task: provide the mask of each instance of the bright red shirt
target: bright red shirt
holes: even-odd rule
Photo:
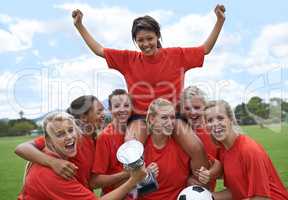
[[[278,175],[269,157],[263,148],[253,140],[247,136],[243,135],[239,135],[231,148],[227,150],[223,147],[221,147],[219,155],[220,157],[220,162],[222,163],[224,170],[224,185],[229,188],[232,194],[234,200],[241,200],[247,198],[251,198],[255,196],[258,196],[270,198],[273,200],[288,200],[288,193],[285,188]]]
[[[217,150],[216,146],[213,142],[211,138],[210,134],[206,129],[202,128],[197,128],[195,132],[196,134],[202,142],[205,150],[208,156],[209,162],[212,163],[217,157]],[[214,191],[216,186],[216,179],[212,179],[210,182],[210,191]]]
[[[97,199],[92,191],[85,187],[75,179],[71,180],[66,180],[59,176],[54,173],[52,169],[34,163],[29,170],[27,175],[25,181],[22,191],[17,200],[52,200],[50,199],[57,200],[97,200]]]
[[[117,70],[124,76],[129,92],[132,96],[133,101],[134,111],[137,114],[145,115],[151,101],[159,97],[165,98],[176,104],[177,103],[184,84],[184,73],[188,70],[195,67],[200,67],[203,65],[204,57],[204,47],[182,48],[178,48],[161,48],[155,56],[146,56],[141,52],[125,50],[104,49],[105,58],[107,63],[110,68]]]
[[[173,200],[177,199],[178,194],[187,186],[187,180],[189,176],[190,170],[189,163],[189,157],[174,140],[173,138],[169,138],[166,145],[161,149],[157,149],[153,144],[151,136],[149,136],[146,143],[144,153],[144,159],[147,167],[151,162],[157,162],[159,169],[159,174],[157,180],[159,185],[159,189],[138,199],[143,200]]]
[[[124,139],[125,135],[117,131],[111,123],[98,135],[96,145],[96,150],[93,168],[92,172],[96,174],[100,174],[111,175],[123,171],[123,166],[117,159],[116,154],[119,147],[124,143]],[[112,186],[108,187],[102,188],[104,194],[106,194],[116,188]]]
[[[92,137],[88,135],[82,134],[78,142],[77,149],[77,153],[75,157],[73,158],[69,158],[68,160],[74,163],[79,169],[78,169],[75,178],[86,187],[89,188],[89,181],[91,174],[94,161],[95,153],[95,143]],[[41,150],[45,147],[45,138],[43,137],[36,137],[38,138],[34,139],[34,143],[36,147],[37,148]]]

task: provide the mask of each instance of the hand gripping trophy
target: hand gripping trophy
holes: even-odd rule
[[[126,142],[120,146],[117,152],[117,157],[118,161],[122,163],[125,169],[130,170],[134,170],[144,165],[144,161],[143,156],[144,148],[142,143],[136,140],[131,140]],[[159,186],[157,181],[153,172],[148,172],[146,178],[141,182],[137,184],[136,189],[136,196],[142,196],[146,194],[157,190]]]

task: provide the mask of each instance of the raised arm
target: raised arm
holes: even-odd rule
[[[75,174],[78,168],[77,166],[70,162],[66,160],[58,159],[54,157],[48,155],[44,153],[35,146],[34,141],[29,141],[18,145],[15,150],[15,153],[22,158],[31,162],[37,163],[44,166],[50,167],[57,174],[66,179],[70,179],[70,178],[74,177]]]
[[[104,58],[104,50],[103,46],[96,41],[90,34],[85,27],[82,22],[83,14],[80,10],[77,9],[72,12],[72,16],[74,21],[74,24],[76,28],[77,29],[84,40],[85,42],[92,51],[97,55]]]
[[[224,5],[217,5],[214,10],[215,13],[217,17],[217,20],[212,31],[203,45],[204,49],[205,55],[210,53],[210,52],[214,46],[217,40],[223,25],[225,20],[225,9]]]

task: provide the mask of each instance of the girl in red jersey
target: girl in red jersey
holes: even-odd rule
[[[159,185],[159,189],[151,193],[150,193],[138,198],[141,200],[175,200],[182,189],[187,186],[187,182],[189,175],[189,157],[181,148],[175,141],[171,136],[175,127],[175,110],[172,103],[169,101],[161,98],[157,98],[159,99],[154,100],[149,107],[147,115],[147,124],[149,132],[149,135],[146,142],[144,150],[144,162],[148,165],[154,161],[157,165],[159,170],[157,180]]]
[[[82,23],[83,13],[79,10],[73,11],[72,16],[74,20],[74,24],[82,37],[91,50],[98,56],[105,58],[107,63],[110,68],[118,70],[124,77],[127,84],[128,90],[132,96],[134,109],[134,113],[129,127],[130,137],[135,137],[144,144],[147,136],[146,131],[146,125],[144,121],[147,109],[152,100],[161,97],[166,98],[175,104],[178,102],[180,93],[184,83],[184,73],[190,69],[196,67],[201,67],[204,59],[204,55],[209,54],[213,47],[223,26],[225,19],[225,7],[222,5],[217,5],[214,10],[217,17],[216,23],[211,33],[205,42],[200,47],[186,48],[163,48],[160,42],[161,36],[160,27],[157,21],[149,16],[140,17],[134,20],[132,28],[132,38],[142,52],[123,50],[119,50],[104,48],[101,44],[94,40]],[[191,164],[194,170],[198,169],[203,165],[208,167],[208,162],[205,152],[202,147],[197,138],[194,134],[184,134],[183,123],[181,120],[176,120],[176,131],[175,138],[185,151],[189,154],[191,158],[198,158],[195,162]]]
[[[97,138],[96,149],[94,164],[92,172],[94,173],[91,179],[90,184],[92,188],[98,187],[102,187],[103,194],[106,194],[114,189],[119,185],[120,185],[129,178],[129,173],[125,170],[123,170],[123,165],[117,159],[116,154],[118,149],[124,142],[124,140],[127,129],[128,120],[131,115],[132,111],[132,103],[130,97],[126,91],[122,89],[116,89],[110,94],[108,99],[109,105],[109,109],[112,115],[112,120],[110,124],[101,132]],[[157,166],[153,163],[147,167],[150,170],[157,171]],[[131,199],[133,198],[127,195],[126,199]]]
[[[130,98],[126,91],[121,89],[116,89],[111,94],[108,99],[109,105],[109,109],[112,115],[112,121],[107,126],[99,135],[97,139],[96,146],[96,150],[93,169],[93,175],[90,183],[92,188],[101,187],[104,194],[105,194],[114,189],[115,186],[121,183],[129,177],[129,173],[123,169],[123,165],[117,160],[116,154],[118,149],[124,142],[125,135],[127,127],[127,123],[132,111],[132,107]]]
[[[191,128],[202,142],[205,150],[208,155],[210,167],[215,162],[220,162],[214,159],[217,158],[217,149],[210,136],[209,132],[207,132],[205,125],[204,114],[204,110],[206,103],[205,96],[204,92],[195,86],[190,86],[185,88],[180,97],[180,113],[181,119],[187,123],[187,129]],[[210,191],[214,191],[216,184],[216,173],[210,181],[209,186]],[[201,176],[199,177],[198,169],[197,171],[193,172],[201,183],[207,184],[206,179],[203,180]],[[192,178],[189,180],[189,184],[197,184],[193,181],[196,179]],[[199,171],[204,171],[207,169],[203,167]],[[210,173],[209,176],[210,178]]]
[[[76,118],[77,125],[81,127],[82,131],[78,148],[78,152],[76,156],[67,160],[64,160],[50,156],[39,151],[45,147],[45,141],[44,137],[37,138],[33,141],[26,142],[17,146],[15,152],[19,156],[27,160],[49,167],[54,170],[55,173],[61,176],[66,179],[69,179],[75,176],[79,182],[83,184],[85,187],[89,188],[89,180],[91,176],[92,167],[94,162],[95,144],[95,132],[103,127],[104,121],[103,106],[99,100],[95,96],[89,95],[84,95],[72,101],[71,106],[66,110]]]
[[[259,199],[284,200],[288,200],[288,193],[280,179],[269,157],[262,146],[258,144],[248,136],[239,134],[239,131],[235,128],[237,124],[233,111],[227,102],[220,100],[222,101],[213,101],[208,104],[205,109],[205,118],[207,127],[215,141],[219,144],[220,148],[219,155],[219,159],[223,167],[224,179],[224,185],[229,189],[225,191],[214,193],[215,200],[221,199],[226,195],[230,195],[230,199],[236,200],[251,199],[255,200]]]
[[[85,187],[75,179],[66,180],[55,174],[53,170],[42,165],[36,164],[33,163],[29,169],[25,178],[25,181],[22,192],[18,199],[21,200],[51,200],[49,199],[58,200],[79,200],[77,199],[86,200],[96,200],[94,193]],[[78,141],[80,130],[76,124],[73,117],[66,113],[55,113],[46,117],[43,124],[45,134],[46,146],[44,150],[43,150],[45,154],[58,158],[66,160],[66,159],[75,157],[77,154]],[[100,198],[104,200],[121,199],[132,189],[136,186],[137,182],[143,180],[146,174],[143,167],[141,170],[134,171],[131,175],[129,180],[121,186],[110,193]]]

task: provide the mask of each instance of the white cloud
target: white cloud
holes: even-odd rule
[[[287,66],[288,62],[288,22],[270,25],[265,26],[261,31],[259,35],[255,40],[252,45],[251,50],[249,53],[245,63],[247,67],[248,72],[254,74],[258,74],[275,68],[281,66]]]
[[[8,26],[7,30],[1,29],[0,30],[0,41],[1,45],[0,49],[0,53],[10,51],[17,51],[24,50],[30,48],[31,48],[32,44],[33,36],[34,38],[35,33],[43,33],[45,29],[43,28],[45,27],[43,23],[39,21],[35,20],[26,20],[14,18],[7,16],[6,17],[6,22]]]
[[[9,23],[13,20],[12,19],[9,15],[4,14],[0,14],[0,22],[4,23],[7,24],[5,23]]]
[[[26,44],[22,44],[22,43],[19,38],[18,38],[14,35],[11,33],[7,31],[3,30],[0,29],[0,42],[1,44],[0,49],[0,53],[8,51],[17,51],[22,50],[27,48],[28,47],[24,45]]]
[[[9,90],[8,88],[9,82],[14,75],[12,73],[8,72],[4,72],[0,74],[0,106],[0,118],[4,118],[11,117],[11,113],[13,115],[11,111],[11,107],[9,106],[8,95]],[[14,91],[9,91],[12,92]]]
[[[200,80],[194,80],[194,82],[192,83],[185,83],[185,87],[188,87],[189,85],[193,85],[198,87],[205,92],[206,95],[208,100],[220,100],[222,99],[227,101],[234,107],[240,103],[241,103],[244,98],[245,94],[245,85],[239,83],[234,80],[229,79],[225,80],[203,80],[205,79]]]
[[[193,14],[182,17],[179,21],[176,22],[172,25],[168,25],[165,27],[163,27],[163,38],[167,46],[190,46],[201,45],[205,40],[208,35],[212,29],[215,20],[215,16],[211,13],[208,14],[203,16]]]
[[[132,41],[131,34],[132,23],[135,18],[143,15],[148,14],[152,16],[156,19],[160,21],[166,22],[168,18],[174,14],[170,11],[158,10],[154,10],[148,13],[139,13],[130,11],[126,8],[120,7],[93,7],[87,4],[73,3],[68,3],[54,6],[57,8],[63,9],[70,12],[75,9],[80,9],[83,13],[83,22],[87,27],[96,40],[108,47],[119,48],[123,49],[125,48],[132,49],[136,49]],[[71,17],[70,25],[73,26]],[[73,31],[76,32],[76,30]]]
[[[44,66],[40,69],[24,69],[17,73],[11,81],[9,93],[10,95],[10,104],[4,107],[8,107],[16,113],[13,114],[17,116],[18,110],[22,110],[26,113],[26,117],[33,118],[38,117],[47,112],[58,109],[66,109],[72,100],[81,95],[88,94],[92,94],[96,96],[101,100],[106,99],[113,89],[125,87],[124,81],[122,75],[118,72],[108,69],[105,63],[104,59],[98,58],[95,56],[91,57],[83,56],[76,58],[63,60],[56,58],[54,58],[41,64]],[[18,77],[23,77],[27,83],[26,87],[32,92],[38,93],[38,101],[32,100],[28,102],[18,102],[17,100],[20,94],[11,94],[13,87],[16,87],[17,83],[21,81]]]
[[[32,54],[37,57],[39,57],[39,50],[35,49],[33,51],[32,49]]]

